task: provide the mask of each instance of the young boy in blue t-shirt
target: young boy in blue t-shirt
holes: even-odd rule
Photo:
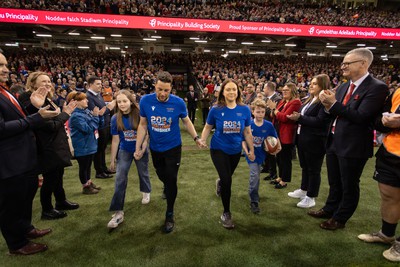
[[[260,212],[259,206],[258,204],[259,200],[259,196],[258,192],[259,188],[260,176],[262,165],[266,157],[266,152],[264,149],[264,141],[268,136],[272,136],[277,138],[277,134],[275,129],[272,123],[264,119],[266,110],[266,104],[264,100],[260,99],[256,99],[251,105],[251,109],[254,119],[250,125],[252,132],[255,157],[255,161],[251,161],[246,157],[250,170],[249,185],[249,195],[251,203],[250,204],[251,211],[256,214]],[[248,148],[245,141],[243,141],[242,146],[247,156]]]

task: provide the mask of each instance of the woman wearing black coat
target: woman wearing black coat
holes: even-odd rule
[[[301,199],[296,207],[305,208],[309,208],[315,206],[315,199],[318,195],[321,181],[321,169],[326,151],[325,146],[328,133],[329,119],[328,115],[318,97],[320,92],[330,88],[330,79],[326,74],[321,74],[314,77],[311,82],[309,88],[309,97],[302,106],[299,113],[296,112],[287,116],[290,119],[298,122],[298,126],[296,138],[296,142],[298,150],[299,159],[302,170],[302,179],[300,189],[287,193],[289,197]]]
[[[64,168],[72,165],[71,160],[72,156],[69,147],[64,124],[69,119],[70,115],[76,106],[76,102],[71,102],[68,106],[64,106],[63,111],[57,116],[51,119],[47,119],[44,125],[35,131],[38,150],[38,172],[43,174],[43,183],[41,188],[40,197],[42,208],[42,214],[41,218],[46,220],[59,219],[68,215],[64,210],[70,210],[79,208],[79,205],[71,202],[67,200],[63,186],[63,182]],[[26,87],[28,91],[20,96],[20,100],[25,106],[29,105],[29,98],[32,92],[41,87],[48,89],[48,99],[43,106],[54,105],[54,109],[59,108],[51,101],[52,87],[50,78],[45,72],[33,72],[28,76]],[[52,204],[52,194],[54,194],[56,202],[55,209]]]

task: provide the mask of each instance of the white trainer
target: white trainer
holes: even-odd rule
[[[296,190],[288,193],[288,196],[293,198],[304,199],[302,198],[306,197],[307,191],[301,190],[302,189],[298,189]]]
[[[297,207],[302,208],[310,208],[315,206],[316,205],[315,200],[315,198],[310,198],[312,197],[305,196],[298,204],[297,202]]]
[[[399,262],[400,260],[400,243],[399,241],[395,241],[391,247],[390,249],[384,251],[383,254],[383,255],[387,260],[395,262]]]
[[[379,232],[368,234],[362,234],[358,235],[358,238],[361,240],[365,242],[372,243],[382,243],[391,244],[395,241],[395,237],[389,237],[383,234],[381,230]]]
[[[142,202],[142,204],[148,204],[150,201],[150,193],[143,193]]]
[[[119,224],[121,224],[124,220],[124,212],[122,211],[118,211],[112,215],[112,219],[109,222],[107,226],[108,228],[113,229],[117,228]]]

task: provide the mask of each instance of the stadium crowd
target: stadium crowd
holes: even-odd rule
[[[339,6],[321,6],[317,3],[307,4],[301,1],[258,1],[214,0],[210,1],[192,0],[166,0],[162,1],[126,0],[97,0],[93,1],[85,0],[75,1],[35,0],[6,0],[0,2],[0,7],[11,8],[16,8],[57,11],[128,15],[174,17],[227,20],[280,23],[343,26],[378,27],[385,28],[400,28],[400,18],[398,9],[384,10],[377,10],[374,8],[363,6],[352,9],[346,9]]]
[[[36,71],[43,71],[52,76],[56,91],[62,88],[69,90],[75,88],[79,91],[84,91],[87,85],[86,78],[90,76],[99,76],[104,82],[108,82],[113,91],[120,89],[130,89],[137,93],[144,94],[151,92],[154,88],[155,74],[161,70],[167,70],[167,66],[174,65],[187,65],[203,88],[195,88],[200,91],[206,86],[211,93],[227,78],[232,78],[238,81],[242,88],[249,82],[253,84],[261,91],[265,83],[269,81],[275,82],[279,91],[288,81],[296,84],[300,90],[306,90],[312,77],[323,72],[329,76],[334,89],[344,81],[339,68],[340,58],[332,58],[308,57],[296,56],[285,58],[281,56],[231,55],[226,58],[216,55],[205,54],[201,55],[169,53],[152,54],[144,53],[135,53],[128,56],[122,56],[116,53],[103,52],[66,51],[59,49],[48,50],[42,49],[36,49],[24,51],[9,48],[6,53],[10,68],[10,76],[9,85],[24,85],[29,72]],[[388,63],[381,61],[372,65],[370,70],[373,75],[393,88],[400,82],[400,75],[397,62]]]

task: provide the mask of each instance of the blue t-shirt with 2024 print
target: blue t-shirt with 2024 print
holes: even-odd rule
[[[129,119],[129,116],[125,115],[122,116],[122,120],[124,125],[125,130],[118,130],[117,125],[117,115],[113,115],[111,119],[111,134],[114,135],[119,135],[120,141],[119,148],[127,152],[134,153],[136,148],[136,142],[137,134],[136,130],[133,130],[132,127],[131,123]]]
[[[249,107],[245,105],[237,105],[235,108],[231,109],[225,106],[225,107],[214,106],[210,111],[207,120],[207,124],[211,125],[215,125],[215,132],[212,137],[210,145],[210,149],[221,150],[225,153],[231,155],[236,154],[241,152],[242,148],[241,143],[243,139],[243,132],[245,128],[250,125],[251,121],[251,113]]]
[[[180,98],[171,94],[166,102],[159,102],[154,92],[153,94],[145,95],[140,101],[140,117],[147,117],[148,126],[148,130],[150,137],[150,149],[157,152],[163,152],[178,146],[182,144],[179,123],[179,119],[187,117],[187,110],[184,101]]]
[[[264,141],[268,136],[272,136],[276,138],[277,138],[277,134],[275,129],[272,123],[266,120],[264,120],[262,125],[261,126],[257,126],[253,120],[250,125],[251,127],[253,138],[253,142],[255,157],[256,157],[255,161],[250,161],[246,154],[246,159],[248,163],[252,163],[263,164],[264,161],[266,156],[266,152],[264,149]]]

